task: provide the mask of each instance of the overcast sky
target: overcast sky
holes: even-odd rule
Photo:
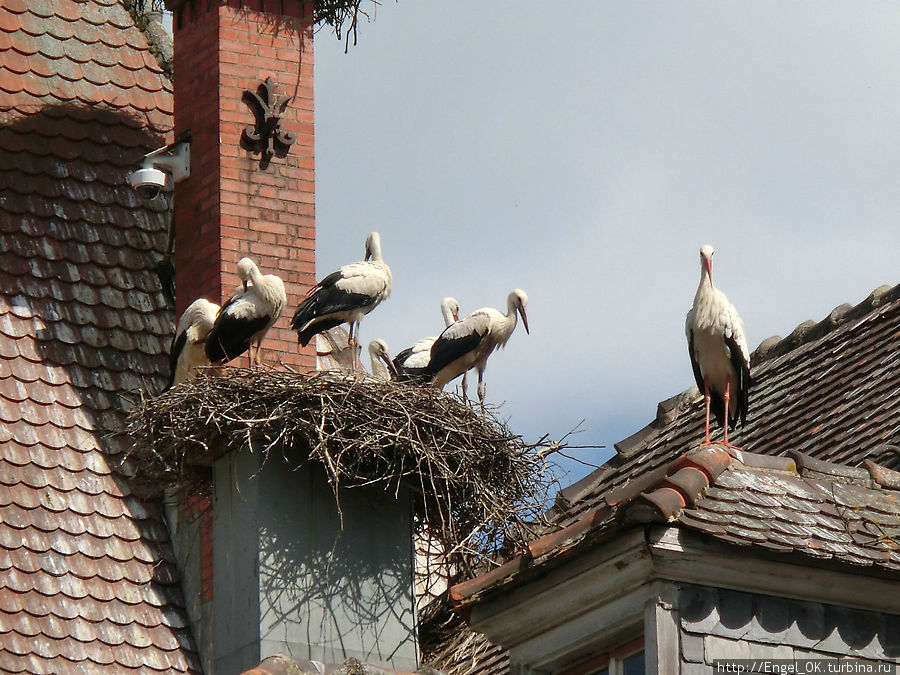
[[[493,354],[486,372],[487,396],[514,430],[532,442],[546,433],[557,439],[584,420],[572,443],[606,445],[605,451],[578,451],[583,459],[598,464],[610,455],[614,444],[653,419],[657,403],[693,385],[683,328],[699,277],[698,247],[706,242],[716,246],[714,280],[743,315],[752,349],[771,334],[787,335],[804,319],[821,319],[840,303],[859,303],[878,285],[900,283],[900,5],[892,2],[630,2],[505,0],[385,0],[349,51],[330,32],[317,33],[315,49],[318,277],[361,257],[367,232],[378,229],[394,279],[393,295],[362,322],[361,341],[384,337],[393,353],[442,328],[438,304],[447,294],[459,299],[464,313],[486,305],[504,309],[508,291],[519,286],[529,294],[530,337],[519,326],[504,351]],[[570,482],[589,470],[567,462]]]

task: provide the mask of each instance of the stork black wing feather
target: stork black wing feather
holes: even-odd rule
[[[694,350],[694,335],[693,330],[690,330],[689,339],[688,341],[689,355],[696,383],[702,394],[704,390],[704,379],[698,363],[695,357]]]
[[[249,349],[252,336],[268,324],[270,317],[263,316],[250,319],[244,318],[238,318],[229,313],[225,312],[223,307],[207,340],[205,350],[211,363],[218,363],[231,360],[239,356]]]
[[[397,381],[406,382],[412,382],[421,381],[427,379],[431,373],[428,365],[418,368],[407,367],[405,363],[414,352],[413,347],[408,347],[397,354],[392,361],[396,372],[396,377]]]
[[[429,375],[435,375],[442,369],[457,359],[475,349],[481,341],[487,334],[487,330],[480,332],[474,331],[461,336],[451,338],[445,337],[445,333],[456,325],[452,325],[442,333],[432,346],[430,360],[425,372]]]
[[[173,386],[177,365],[178,359],[186,344],[187,340],[187,333],[183,332],[174,336],[171,344],[169,357],[170,369],[167,383],[163,390],[164,392],[169,390]]]
[[[339,325],[343,323],[344,319],[334,320],[325,318],[337,313],[351,311],[371,303],[372,299],[368,295],[341,290],[335,284],[344,278],[339,271],[330,274],[320,281],[312,291],[297,308],[291,320],[291,327],[299,333],[300,342],[305,346],[315,334]]]
[[[340,325],[343,323],[343,319],[327,318],[322,318],[312,323],[304,330],[298,330],[298,340],[301,346],[307,346],[313,337],[317,334],[324,332]]]
[[[729,421],[731,428],[735,427],[739,418],[741,424],[745,425],[749,402],[749,388],[753,384],[749,370],[749,364],[745,361],[742,350],[734,338],[729,336],[725,338],[725,343],[729,351],[730,361],[738,379],[733,386],[733,395],[737,397],[737,416]]]

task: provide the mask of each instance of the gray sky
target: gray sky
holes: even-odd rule
[[[362,322],[361,339],[385,338],[393,353],[442,328],[438,304],[446,294],[458,298],[464,313],[486,305],[504,309],[507,293],[516,286],[527,290],[530,337],[519,326],[504,351],[493,354],[486,372],[487,395],[516,432],[533,441],[545,433],[558,438],[584,420],[574,443],[608,445],[606,451],[580,451],[579,457],[596,464],[608,457],[614,444],[652,420],[658,402],[693,384],[682,326],[699,278],[698,248],[706,242],[716,246],[714,278],[743,316],[752,348],[771,334],[786,335],[805,319],[819,320],[840,303],[857,303],[878,285],[900,283],[900,4],[884,2],[639,2],[499,0],[385,0],[348,54],[330,32],[315,37],[318,277],[361,257],[366,233],[378,229],[394,278],[393,296]],[[567,462],[571,481],[588,470]]]

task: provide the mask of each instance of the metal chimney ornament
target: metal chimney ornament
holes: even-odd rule
[[[281,117],[292,97],[283,96],[276,93],[274,82],[270,76],[258,86],[257,91],[246,90],[242,98],[252,110],[256,118],[255,125],[246,127],[242,134],[242,146],[248,149],[263,152],[263,164],[267,164],[273,155],[285,156],[295,139],[295,135],[280,128]]]

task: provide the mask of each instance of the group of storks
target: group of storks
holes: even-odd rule
[[[225,363],[248,351],[251,365],[259,363],[260,341],[285,309],[287,299],[283,282],[277,275],[263,275],[250,258],[241,258],[236,268],[241,285],[222,307],[202,298],[194,301],[180,317],[170,352],[170,387],[194,376],[202,366]],[[446,327],[439,336],[423,338],[391,359],[384,340],[373,340],[369,345],[373,377],[441,388],[461,375],[464,400],[467,396],[465,374],[474,367],[478,374],[478,396],[483,408],[485,391],[483,375],[491,352],[507,343],[520,315],[527,333],[527,295],[519,288],[508,295],[506,314],[487,306],[460,318],[457,300],[445,297],[440,306]],[[710,418],[713,414],[724,429],[724,444],[728,446],[728,430],[746,421],[751,382],[749,353],[742,321],[733,305],[712,283],[713,246],[706,245],[700,248],[701,274],[693,305],[687,315],[685,329],[693,371],[697,384],[705,398],[705,443],[710,444]],[[318,282],[297,308],[290,323],[303,347],[317,334],[348,322],[349,326],[349,345],[357,362],[359,322],[390,294],[392,281],[390,267],[382,260],[380,236],[374,231],[366,238],[365,259],[341,267]]]
[[[204,299],[195,300],[184,312],[178,323],[170,354],[170,387],[194,376],[202,366],[225,363],[248,351],[251,365],[259,363],[259,347],[262,339],[284,310],[287,301],[284,284],[277,275],[263,275],[250,258],[242,258],[236,267],[241,284],[222,308]],[[441,305],[446,327],[439,336],[421,339],[391,360],[384,340],[373,340],[369,347],[374,377],[441,387],[474,367],[478,373],[478,394],[483,406],[485,391],[483,375],[490,354],[509,340],[520,314],[527,332],[527,295],[519,288],[509,294],[506,315],[487,306],[459,319],[459,305],[453,298],[446,298]],[[366,240],[364,260],[345,265],[318,282],[295,311],[291,323],[301,345],[306,346],[315,335],[345,323],[349,323],[349,345],[356,361],[359,322],[390,295],[392,282],[391,271],[382,258],[380,236],[373,231]],[[466,397],[465,376],[462,396]]]

